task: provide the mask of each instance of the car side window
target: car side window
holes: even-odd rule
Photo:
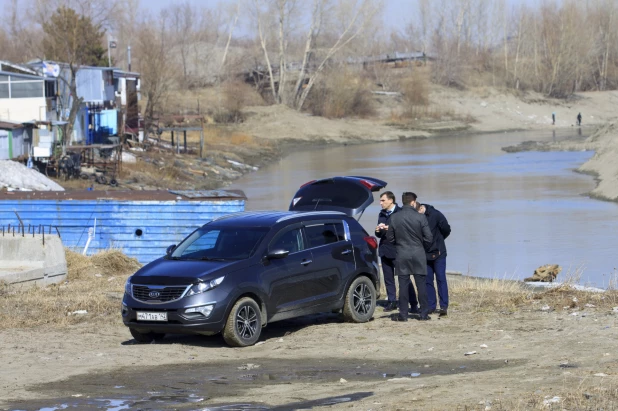
[[[305,226],[305,232],[307,237],[308,245],[311,248],[322,246],[344,240],[345,236],[343,225],[342,223],[319,223]]]
[[[275,238],[271,243],[269,247],[270,250],[283,249],[287,251],[291,254],[305,249],[301,228],[299,227],[278,234]]]

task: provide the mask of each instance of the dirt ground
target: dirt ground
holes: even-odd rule
[[[118,317],[108,324],[88,321],[62,328],[39,327],[28,329],[13,329],[0,332],[0,350],[3,364],[0,376],[0,409],[10,410],[103,409],[149,409],[210,410],[253,409],[466,410],[559,409],[614,409],[618,407],[618,354],[614,348],[618,335],[618,313],[600,302],[606,297],[593,296],[597,304],[580,302],[563,305],[565,300],[578,299],[568,295],[556,300],[532,299],[515,309],[497,306],[484,297],[486,290],[456,289],[449,316],[422,323],[413,319],[405,323],[392,322],[379,307],[373,320],[364,324],[343,324],[338,314],[324,314],[269,324],[256,346],[239,349],[227,347],[220,336],[169,336],[155,344],[137,345]]]

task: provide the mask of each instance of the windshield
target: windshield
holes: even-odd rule
[[[181,260],[210,260],[214,261],[237,260],[249,258],[257,247],[261,240],[268,231],[268,228],[245,228],[223,227],[211,227],[205,226],[195,231],[178,246],[169,258]]]

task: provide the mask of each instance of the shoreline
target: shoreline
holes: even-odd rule
[[[503,147],[504,152],[513,153],[527,151],[558,151],[562,152],[573,151],[590,151],[594,153],[592,157],[577,168],[572,171],[591,176],[596,184],[594,189],[587,193],[582,193],[592,199],[609,202],[618,203],[618,163],[614,160],[618,154],[618,128],[615,121],[610,121],[596,128],[591,135],[583,141],[568,141],[541,143],[534,141],[528,141],[515,146]]]

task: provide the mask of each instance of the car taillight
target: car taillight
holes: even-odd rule
[[[313,183],[317,181],[318,180],[312,180],[308,182],[301,185],[300,188],[302,188]]]
[[[367,180],[362,179],[361,181],[360,179],[360,183],[366,187],[371,191],[373,191],[373,187],[374,187],[377,185],[372,182]]]
[[[378,244],[376,238],[372,236],[365,236],[364,239],[372,249],[376,249],[378,248]]]

